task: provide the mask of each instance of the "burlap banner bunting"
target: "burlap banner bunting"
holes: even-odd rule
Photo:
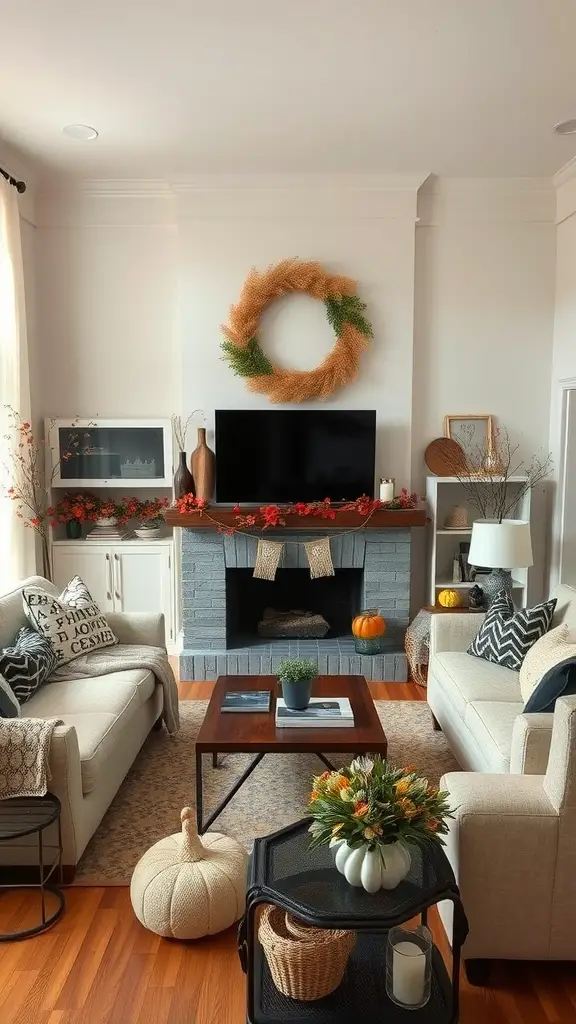
[[[261,539],[259,539],[253,576],[257,578],[274,581],[276,573],[284,547],[284,543]]]
[[[330,543],[330,537],[323,537],[305,543],[305,547],[310,569],[310,574],[311,578],[316,578],[335,575],[335,572],[331,556]]]

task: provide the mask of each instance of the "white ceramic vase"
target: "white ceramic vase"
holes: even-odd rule
[[[395,888],[408,874],[411,864],[411,854],[403,843],[398,842],[370,847],[366,845],[354,848],[349,847],[345,841],[337,840],[330,844],[335,851],[335,866],[351,885],[364,888],[368,893],[374,894],[382,888],[390,890]]]
[[[102,517],[95,520],[96,527],[112,527],[118,525],[118,517]]]

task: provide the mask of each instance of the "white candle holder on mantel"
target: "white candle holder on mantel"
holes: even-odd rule
[[[415,928],[394,927],[389,931],[387,957],[386,980],[387,994],[394,1003],[406,1009],[418,1009],[424,1006],[430,998],[431,986],[431,969],[432,937],[428,928],[421,925]]]
[[[383,502],[391,502],[394,498],[395,482],[394,478],[381,478],[379,488],[379,500]]]

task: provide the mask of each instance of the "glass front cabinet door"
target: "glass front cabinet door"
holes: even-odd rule
[[[171,487],[172,481],[171,420],[115,420],[51,420],[46,422],[48,475],[53,487]]]

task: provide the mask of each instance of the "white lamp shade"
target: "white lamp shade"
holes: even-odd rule
[[[485,519],[473,522],[471,543],[467,561],[471,566],[503,569],[526,568],[533,565],[533,557],[529,522],[509,519],[501,521]]]

